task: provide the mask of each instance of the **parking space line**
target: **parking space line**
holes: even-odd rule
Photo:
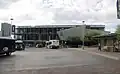
[[[14,69],[6,70],[9,71],[16,71],[29,70],[33,70],[46,69],[59,68],[71,67],[82,66],[84,65],[82,64],[75,64],[71,65],[65,65],[53,66],[40,67],[31,67],[27,68],[29,67],[24,68]]]

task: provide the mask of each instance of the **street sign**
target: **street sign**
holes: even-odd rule
[[[116,2],[117,8],[117,18],[120,19],[120,0],[117,0],[117,4]]]

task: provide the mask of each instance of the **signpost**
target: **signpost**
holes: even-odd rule
[[[83,36],[83,47],[82,47],[84,51],[84,44],[85,34],[86,24],[85,26],[85,21],[82,21],[83,25],[83,34],[82,32]]]
[[[117,8],[117,18],[120,19],[120,0],[117,0],[117,4],[116,2]]]

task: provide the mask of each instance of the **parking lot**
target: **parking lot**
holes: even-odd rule
[[[74,49],[65,48],[63,49],[55,49],[37,48],[26,48],[26,50],[24,51],[17,51],[10,56],[9,57],[5,56],[0,56],[0,74],[21,74],[19,73],[28,74],[41,74],[39,73],[45,74],[46,72],[46,74],[50,72],[50,74],[63,73],[72,74],[78,72],[78,73],[89,74],[95,74],[97,72],[104,74],[104,72],[110,72],[111,74],[118,71],[120,73],[118,69],[119,68],[120,68],[118,65],[119,65],[119,61],[118,61],[111,59],[110,59],[96,55],[91,54],[83,51],[78,51]],[[96,70],[91,70],[94,69]]]

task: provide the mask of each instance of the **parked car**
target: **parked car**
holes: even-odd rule
[[[43,47],[43,44],[36,44],[36,48],[40,48]]]
[[[15,43],[15,49],[18,50],[25,50],[25,46],[22,40],[17,40]]]
[[[58,49],[60,46],[59,40],[48,40],[50,41],[46,41],[46,48],[51,49]]]
[[[0,37],[0,54],[6,54],[8,56],[12,55],[10,54],[14,52],[15,52],[15,39],[14,39],[7,37]]]

